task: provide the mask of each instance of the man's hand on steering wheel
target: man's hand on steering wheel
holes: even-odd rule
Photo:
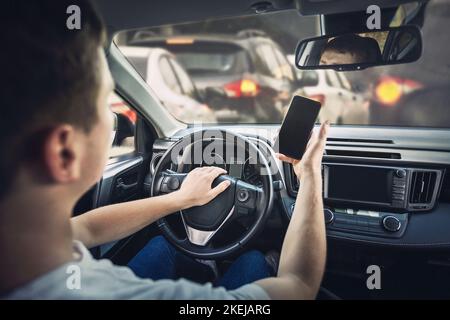
[[[229,181],[224,181],[217,185],[216,187],[212,188],[213,181],[219,176],[228,173],[224,169],[217,167],[198,167],[193,170],[187,175],[178,191],[178,198],[182,204],[182,209],[186,209],[195,206],[201,206],[208,203],[229,187],[230,183]]]

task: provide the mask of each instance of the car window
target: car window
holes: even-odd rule
[[[147,81],[147,71],[148,59],[147,57],[127,56],[128,61],[132,64],[141,77],[146,81]]]
[[[266,58],[265,53],[262,46],[258,46],[255,50],[255,53],[253,61],[254,69],[259,73],[265,76],[272,76],[272,73],[269,67],[269,65],[266,61]]]
[[[113,158],[134,152],[135,150],[135,137],[134,130],[135,124],[137,120],[137,114],[117,93],[113,92],[108,99],[108,103],[111,110],[113,112],[116,114],[117,119],[116,123],[119,122],[118,130],[114,141],[109,154],[109,158]]]
[[[286,78],[292,81],[295,79],[291,64],[288,61],[285,55],[282,54],[278,48],[274,47],[273,46],[273,50],[280,66],[282,75]]]
[[[265,69],[268,70],[270,76],[272,76],[275,78],[280,79],[283,77],[281,68],[277,60],[274,52],[271,46],[266,44],[262,45],[260,45],[257,49],[257,50],[262,61],[265,65]]]
[[[337,75],[342,88],[343,88],[347,90],[352,90],[352,88],[350,83],[344,74],[340,72],[337,72]]]
[[[343,88],[341,89],[345,88],[344,84],[342,80],[342,75],[339,74],[341,73],[337,72],[335,74],[339,84],[339,88]]]
[[[330,72],[331,71],[327,70],[322,71],[324,72],[326,84],[331,87],[335,87],[335,85],[332,81],[330,76]]]
[[[182,92],[180,85],[176,76],[167,58],[167,57],[164,56],[160,58],[159,63],[160,71],[163,79],[166,85],[174,92],[181,94]]]
[[[195,88],[190,78],[186,72],[179,64],[177,61],[171,58],[168,58],[175,74],[178,79],[181,86],[182,92],[183,94],[195,99],[196,97],[196,93]]]
[[[331,70],[327,70],[327,74],[332,87],[341,89],[342,88],[341,84],[337,75],[337,72]]]
[[[199,48],[183,48],[183,50],[175,49],[177,50],[171,51],[175,54],[178,61],[192,76],[206,76],[209,74],[215,74],[228,75],[239,74],[248,71],[249,68],[246,53],[241,49],[224,45],[220,46],[214,46],[214,44],[210,44],[206,45],[203,45]]]
[[[315,87],[319,85],[319,75],[317,71],[315,70],[305,70],[297,72],[297,76],[300,81],[302,81],[304,87]]]

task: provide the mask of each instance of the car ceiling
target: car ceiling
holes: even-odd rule
[[[110,36],[121,30],[130,29],[204,20],[210,18],[215,18],[256,14],[258,10],[263,12],[296,9],[303,15],[331,14],[355,11],[365,11],[368,6],[374,4],[383,7],[392,7],[402,3],[413,2],[409,0],[273,0],[267,1],[261,0],[139,0],[94,0],[105,21]]]

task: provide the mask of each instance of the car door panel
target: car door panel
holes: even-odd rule
[[[145,166],[145,160],[143,156],[137,155],[120,158],[106,166],[103,176],[97,187],[97,195],[95,205],[95,207],[99,207],[122,202],[139,199],[143,197],[143,181],[146,173]],[[128,242],[127,240],[120,241],[120,240],[104,244],[96,248],[94,251],[97,257],[102,257],[109,252],[112,248],[121,243],[124,244]]]
[[[100,183],[97,201],[97,207],[115,203],[123,202],[139,198],[142,192],[142,185],[145,171],[142,167],[144,160],[142,156],[133,157],[122,159],[118,159],[118,161],[108,165],[105,169],[102,179]]]

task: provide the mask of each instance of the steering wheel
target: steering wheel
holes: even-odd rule
[[[188,171],[192,170],[192,161],[201,154],[202,159],[205,150],[228,144],[227,152],[232,150],[249,154],[255,163],[260,169],[261,185],[257,186],[228,175],[221,175],[212,182],[212,188],[226,180],[230,181],[230,186],[210,202],[202,206],[197,206],[180,211],[181,218],[187,237],[181,237],[174,232],[173,228],[164,217],[158,221],[158,225],[168,240],[181,251],[190,256],[203,259],[215,259],[229,256],[239,250],[247,243],[261,230],[272,207],[274,194],[271,171],[266,158],[256,145],[243,136],[223,130],[214,130],[214,134],[207,130],[200,130],[184,137],[174,144],[164,153],[155,170],[151,188],[151,197],[172,192],[179,189]],[[234,220],[244,217],[254,218],[250,226],[236,239],[230,239],[229,243],[218,247],[212,245],[211,240],[221,232],[227,224]],[[177,171],[165,169],[171,164],[177,164]],[[214,158],[218,153],[213,153]]]

